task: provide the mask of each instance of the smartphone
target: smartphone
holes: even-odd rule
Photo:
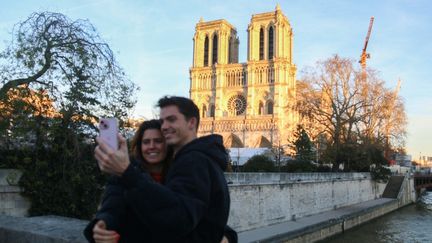
[[[108,144],[109,146],[115,150],[117,150],[119,146],[118,141],[117,135],[118,133],[118,122],[116,118],[100,118],[99,121],[99,137],[104,140],[104,142]]]

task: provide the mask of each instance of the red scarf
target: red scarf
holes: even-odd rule
[[[158,172],[151,172],[150,174],[154,181],[158,183],[162,183],[163,177],[162,178],[162,173]]]

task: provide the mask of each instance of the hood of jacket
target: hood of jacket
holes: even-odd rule
[[[220,166],[223,171],[225,171],[227,167],[228,161],[228,154],[223,144],[223,139],[221,135],[216,134],[212,134],[195,139],[180,149],[176,155],[176,157],[183,154],[193,151],[198,151],[205,154]]]

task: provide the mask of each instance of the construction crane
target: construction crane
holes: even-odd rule
[[[366,73],[366,59],[369,58],[370,58],[370,54],[366,52],[368,43],[372,29],[373,24],[374,20],[374,19],[373,15],[370,19],[369,27],[368,30],[365,41],[363,50],[362,51],[362,52],[359,63],[361,64],[362,69],[364,76]]]
[[[393,94],[394,94],[394,97],[397,98],[398,96],[399,90],[400,92],[401,84],[402,82],[400,78],[399,77],[398,82]]]

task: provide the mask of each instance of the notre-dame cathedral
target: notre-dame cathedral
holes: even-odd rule
[[[293,35],[291,26],[287,18],[278,5],[275,11],[253,15],[248,27],[247,54],[247,63],[238,63],[239,43],[236,28],[224,19],[204,22],[202,19],[197,23],[194,38],[193,65],[190,69],[190,96],[201,110],[201,120],[199,130],[199,135],[217,133],[223,135],[226,147],[253,148],[279,146],[286,144],[292,135],[298,120],[298,116],[295,110],[296,94],[296,67],[293,63]]]

